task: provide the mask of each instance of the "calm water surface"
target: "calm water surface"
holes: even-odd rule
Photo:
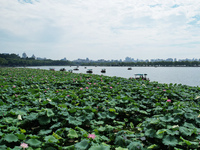
[[[134,74],[138,74],[139,73],[144,74],[146,73],[148,78],[152,81],[156,81],[160,83],[167,83],[167,84],[171,83],[176,84],[174,83],[192,86],[200,86],[200,67],[132,67],[132,70],[128,70],[128,67],[102,67],[86,66],[86,69],[84,66],[80,66],[78,71],[72,71],[75,73],[86,73],[87,69],[91,69],[93,70],[93,74],[102,74],[101,70],[105,68],[106,69],[106,73],[104,73],[104,75],[109,76],[114,76],[127,78],[132,77],[134,77]],[[61,68],[65,68],[67,70],[76,68],[76,66],[40,66],[38,67],[28,67],[31,68],[35,68],[46,69],[53,68],[57,71],[61,69]]]

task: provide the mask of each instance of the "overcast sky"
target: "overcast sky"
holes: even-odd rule
[[[200,58],[200,0],[0,0],[0,53],[13,53],[21,55],[24,51],[30,58],[33,54],[37,57],[44,57],[52,59],[61,59],[65,57],[69,60],[74,60],[78,58],[87,58],[95,60],[100,59],[120,59],[124,60],[126,56],[138,59],[146,59],[159,58],[163,59],[170,58],[175,58],[179,59],[186,58]]]

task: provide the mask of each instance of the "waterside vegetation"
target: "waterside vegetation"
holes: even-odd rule
[[[108,61],[100,62],[96,61],[92,62],[77,62],[65,60],[66,61],[60,60],[53,60],[49,59],[41,60],[37,60],[33,58],[20,58],[18,55],[14,54],[10,54],[4,55],[6,54],[0,54],[0,66],[6,67],[29,66],[72,66],[136,66],[153,67],[151,66],[158,67],[199,67],[200,65],[200,61],[173,61],[175,62],[169,61],[165,61],[147,62],[132,62]]]
[[[178,84],[164,84],[131,78],[127,79],[118,77],[110,77],[101,75],[87,74],[76,74],[63,71],[54,71],[38,69],[16,68],[0,68],[0,137],[0,150],[17,150],[21,149],[34,150],[128,150],[183,150],[200,150],[200,87],[194,87]]]

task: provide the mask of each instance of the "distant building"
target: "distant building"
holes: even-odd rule
[[[28,57],[26,53],[25,52],[22,54],[22,58],[27,58]]]
[[[67,61],[66,57],[65,56],[62,60],[61,58],[61,61]]]
[[[46,60],[46,58],[43,58],[37,57],[37,60]]]
[[[173,59],[171,58],[166,59],[167,62],[173,62]]]
[[[31,58],[36,59],[35,55],[33,54],[31,57]]]

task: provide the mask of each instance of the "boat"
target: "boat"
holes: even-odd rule
[[[77,68],[79,67],[75,68],[72,70],[78,71],[79,69]]]
[[[49,70],[54,71],[56,70],[53,68],[49,68]]]
[[[145,77],[148,75],[146,74],[135,74],[135,79],[139,80],[137,79],[148,80],[149,82],[149,78]]]
[[[106,73],[106,69],[102,69],[101,72],[102,73]]]
[[[89,69],[85,72],[88,73],[93,73],[92,69]]]
[[[66,71],[66,69],[65,68],[61,68],[60,71]]]
[[[71,69],[69,69],[68,72],[72,73],[74,71]]]
[[[132,70],[131,66],[130,68],[129,66],[128,70]]]

